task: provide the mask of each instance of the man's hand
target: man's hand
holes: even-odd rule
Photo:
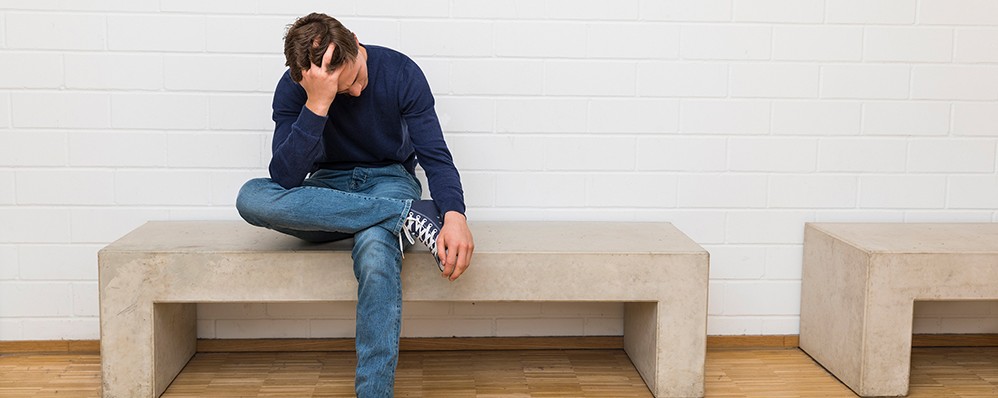
[[[331,43],[324,54],[321,66],[312,64],[309,69],[302,71],[302,79],[299,84],[304,88],[307,94],[307,98],[306,107],[318,116],[326,116],[329,108],[334,99],[337,94],[340,74],[343,68],[339,67],[329,73],[328,67],[331,60],[335,45]]]
[[[452,281],[456,280],[469,266],[474,248],[473,238],[464,215],[455,211],[449,211],[444,216],[444,222],[437,240],[438,255],[444,266],[443,276]]]

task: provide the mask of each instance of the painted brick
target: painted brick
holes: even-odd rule
[[[119,239],[129,232],[149,221],[169,219],[169,211],[162,209],[147,209],[123,207],[95,207],[93,208],[73,208],[70,215],[71,229],[71,240],[75,243],[106,243]]]
[[[163,129],[203,129],[207,127],[208,111],[207,97],[202,95],[168,94],[157,93],[153,94],[116,93],[111,95],[111,123],[116,128]]]
[[[40,207],[17,207],[13,208],[0,208],[0,224],[5,227],[0,229],[0,242],[11,243],[65,243],[70,242],[69,211],[64,209]]]
[[[797,135],[805,134],[810,135],[854,135],[860,132],[862,109],[860,102],[826,101],[775,101],[772,106],[772,132],[776,134]]]
[[[652,137],[639,137],[637,143],[637,170],[708,171],[717,171],[726,169],[727,140],[723,138]]]
[[[988,100],[998,99],[998,66],[929,66],[913,66],[912,71],[912,97],[919,99]]]
[[[602,303],[574,302],[545,302],[541,304],[541,313],[546,316],[556,317],[567,316],[580,316],[614,318],[621,318],[624,314],[624,307],[623,303],[608,302]]]
[[[105,15],[75,13],[69,14],[47,13],[22,13],[8,12],[5,17],[7,37],[6,44],[8,48],[23,49],[80,50],[104,50],[106,41]]]
[[[167,162],[167,136],[159,133],[127,132],[90,132],[83,131],[71,133],[68,137],[68,157],[70,166],[82,166],[89,167],[93,166],[124,167],[130,166],[137,167],[164,166]]]
[[[206,19],[201,16],[163,15],[109,15],[107,19],[107,49],[118,51],[124,50],[139,51],[187,51],[198,52],[206,50]],[[149,34],[149,32],[171,32],[171,34]]]
[[[106,94],[82,93],[15,92],[11,94],[12,110],[12,121],[14,127],[82,128],[105,128],[111,126],[110,103],[110,96]]]
[[[10,127],[11,116],[10,113],[11,108],[10,103],[11,103],[9,94],[0,94],[0,129],[6,129]]]
[[[589,104],[589,131],[599,133],[650,133],[655,134],[676,132],[678,128],[679,110],[679,102],[675,100],[643,99],[593,99]],[[657,115],[651,118],[646,115]]]
[[[99,291],[97,282],[92,283],[74,283],[72,287],[73,315],[87,317],[99,317]],[[96,266],[91,267],[96,269]]]
[[[241,14],[245,13],[254,14],[259,12],[260,5],[255,2],[249,2],[238,0],[218,0],[210,2],[205,2],[197,0],[171,0],[170,2],[161,5],[160,11],[186,13],[229,14],[236,13]]]
[[[16,187],[15,178],[15,174],[13,170],[0,170],[0,205],[8,205],[15,204],[16,200],[15,187]]]
[[[862,27],[840,26],[776,26],[773,32],[773,58],[780,60],[823,61],[857,61],[861,59],[863,50],[863,37],[864,31]]]
[[[403,337],[483,337],[494,336],[493,327],[494,320],[488,319],[407,319],[402,324],[402,329],[401,333]]]
[[[113,193],[114,179],[114,171],[45,170],[25,170],[16,172],[17,196],[17,203],[23,205],[109,205],[114,203]]]
[[[591,58],[608,58],[619,59],[623,58],[640,59],[675,59],[679,57],[680,33],[679,27],[669,24],[643,22],[641,23],[620,23],[590,24],[588,30],[587,56]]]
[[[584,318],[578,318],[532,319],[525,319],[509,318],[509,319],[496,319],[496,336],[576,336],[584,334]]]
[[[40,318],[36,319],[27,319],[23,320],[23,331],[25,336],[32,340],[95,340],[99,339],[99,317],[81,318],[75,318],[49,319]]]
[[[650,174],[597,174],[590,176],[588,183],[588,194],[587,205],[597,207],[649,207],[654,208],[675,207],[677,191],[677,177],[673,175]]]
[[[544,94],[549,95],[569,95],[589,97],[594,96],[633,96],[636,91],[635,64],[606,61],[549,61],[544,64]],[[593,84],[594,77],[598,77],[600,84]]]
[[[452,308],[453,306],[451,302],[408,302],[403,304],[403,318],[420,317],[442,317],[449,316],[452,312]]]
[[[496,178],[493,171],[480,173],[462,171],[464,170],[460,164],[457,164],[458,169],[461,170],[461,180],[464,191],[464,198],[465,202],[468,207],[490,207],[495,205],[496,191]]]
[[[841,210],[816,210],[815,215],[815,222],[895,222],[897,223],[904,222],[904,212],[899,210],[867,209],[854,210],[852,209],[845,209]]]
[[[724,242],[726,212],[720,211],[683,208],[665,211],[659,210],[635,211],[638,220],[651,222],[652,221],[670,222],[693,240],[702,244],[715,244]]]
[[[497,176],[496,185],[496,205],[501,206],[540,207],[550,206],[565,207],[579,207],[585,205],[585,176],[577,174],[551,173],[538,173],[518,174],[501,174]]]
[[[908,166],[908,172],[951,173],[969,173],[978,172],[991,173],[995,171],[996,147],[996,140],[964,140],[941,139],[937,140],[917,140],[909,143]]]
[[[940,29],[901,27],[865,27],[864,32],[864,59],[868,61],[930,62],[949,62],[953,55],[953,31],[949,29]]]
[[[400,28],[401,34],[401,50],[411,56],[493,56],[493,24],[480,21],[465,21],[435,20],[433,21],[403,21]],[[449,38],[441,41],[440,38]]]
[[[255,58],[230,55],[221,56],[215,55],[199,55],[168,55],[164,57],[165,89],[172,91],[184,91],[188,90],[203,91],[254,91],[261,85],[260,62]]]
[[[800,282],[790,281],[767,282],[761,281],[759,282],[729,282],[725,287],[725,314],[764,315],[799,315]]]
[[[969,63],[980,62],[998,62],[998,30],[962,29],[957,29],[956,34],[954,56],[955,62],[965,62]]]
[[[637,92],[639,96],[692,97],[722,97],[727,95],[728,87],[728,66],[721,63],[665,63],[655,62],[649,63],[641,62],[637,66],[638,82]]]
[[[998,3],[987,0],[920,0],[919,24],[968,25],[993,25],[998,24]]]
[[[289,19],[287,23],[290,24],[294,22],[295,18],[306,15],[317,10],[321,10],[328,15],[334,16],[339,20],[344,23],[355,14],[355,5],[351,2],[338,2],[332,3],[322,0],[286,0],[279,3],[269,2],[261,2],[258,5],[260,14],[269,15],[287,15]],[[236,0],[240,4],[244,3],[240,1]]]
[[[913,333],[918,334],[927,334],[942,333],[939,318],[927,318],[921,317],[915,314],[913,321]]]
[[[731,71],[730,92],[733,97],[801,98],[814,98],[818,96],[819,82],[819,70],[818,66],[800,65],[745,64],[732,66]]]
[[[351,338],[355,336],[356,325],[356,321],[352,319],[347,320],[337,319],[328,320],[324,319],[322,320],[310,320],[308,333],[310,338]]]
[[[496,55],[506,57],[540,57],[551,58],[574,57],[584,57],[586,53],[587,26],[581,23],[567,22],[495,22],[494,31],[503,33],[495,36],[494,46]]]
[[[61,132],[39,131],[18,131],[0,132],[0,158],[11,165],[20,166],[65,166],[67,155],[67,133]]]
[[[795,139],[783,138],[779,139],[759,138],[730,138],[728,144],[728,169],[734,171],[762,171],[785,172],[806,172],[815,170],[817,151],[817,139]]]
[[[639,8],[639,0],[624,0],[611,3],[599,0],[544,0],[546,19],[573,19],[596,20],[638,20]]]
[[[587,336],[623,336],[623,318],[586,318],[584,325],[584,334]]]
[[[945,135],[949,132],[950,120],[950,107],[949,103],[919,102],[907,101],[909,102],[873,102],[864,104],[863,121],[863,133],[867,135]]]
[[[916,210],[906,211],[904,215],[904,222],[909,223],[984,223],[992,222],[993,212],[984,210],[978,211],[963,211],[948,209],[943,209],[938,211],[926,210]]]
[[[861,208],[886,208],[890,209],[907,208],[940,208],[945,204],[947,185],[945,176],[929,175],[925,176],[905,175],[896,175],[892,176],[860,176],[860,199],[859,204]]]
[[[859,172],[901,172],[905,170],[906,160],[906,142],[897,140],[877,139],[827,139],[819,142],[818,171]]]
[[[512,316],[539,315],[541,310],[541,304],[526,302],[454,302],[453,307],[454,315],[473,316]]]
[[[540,137],[509,135],[456,135],[447,138],[449,148],[454,157],[455,163],[462,170],[515,170],[519,171],[534,170],[543,170],[545,163],[545,139]]]
[[[763,210],[759,211],[733,211],[728,213],[726,238],[729,243],[742,243],[746,244],[755,243],[795,244],[803,241],[804,223],[814,221],[814,215],[812,211]]]
[[[355,4],[355,11],[358,16],[396,16],[403,15],[409,17],[449,17],[449,1],[445,0],[432,0],[422,1],[418,3],[403,2],[399,2],[391,0],[373,0]]]
[[[24,338],[22,331],[22,320],[15,318],[13,319],[0,319],[0,341],[9,341],[28,340],[28,338]]]
[[[5,73],[0,73],[0,87],[5,88],[60,88],[64,82],[64,55],[53,53],[25,53],[2,51],[0,55],[0,61],[4,66]]]
[[[672,21],[727,21],[731,19],[732,13],[731,0],[706,0],[693,2],[678,0],[640,0],[640,19],[645,20]]]
[[[71,284],[66,283],[11,282],[0,282],[0,317],[44,317],[67,316],[72,315],[72,291]]]
[[[510,132],[537,133],[574,133],[586,131],[587,100],[577,99],[532,98],[530,99],[497,99],[496,104],[496,130],[501,133]],[[559,117],[551,117],[555,114]]]
[[[206,205],[211,203],[210,175],[200,171],[181,171],[177,170],[155,171],[122,170],[117,172],[114,189],[114,195],[117,203],[124,205]]]
[[[180,207],[169,210],[169,220],[195,221],[214,220],[242,220],[234,206],[216,206],[214,207]]]
[[[678,206],[684,208],[701,208],[705,207],[728,208],[743,208],[764,207],[767,200],[766,196],[767,176],[761,175],[726,174],[718,175],[680,175],[678,186]]]
[[[714,280],[708,282],[708,316],[723,314],[723,291],[725,284],[725,282]]]
[[[310,337],[308,320],[247,320],[244,319],[240,320],[215,320],[217,338],[305,338]]]
[[[401,35],[401,22],[397,20],[350,19],[342,18],[337,18],[342,22],[354,33],[363,45],[372,44],[399,50],[407,54],[408,49],[403,46]],[[312,11],[308,11],[300,15],[305,15]],[[326,9],[323,5],[320,9]],[[294,22],[288,19],[288,23]],[[491,42],[488,47],[491,48]]]
[[[356,317],[356,302],[302,302],[280,303],[265,303],[265,312],[268,317],[283,319],[296,319],[323,318],[352,319]],[[259,308],[253,307],[252,311],[258,315]]]
[[[827,98],[897,99],[908,97],[909,91],[910,69],[905,65],[839,65],[835,66],[822,66],[822,73],[821,96]]]
[[[871,3],[863,0],[839,0],[826,3],[825,23],[831,23],[836,24],[841,23],[880,24],[911,24],[915,22],[915,18],[917,5],[915,0],[884,0]]]
[[[803,252],[802,245],[796,245],[792,246],[781,246],[767,247],[766,251],[765,270],[764,278],[771,280],[800,280],[802,272],[802,260]]]
[[[764,317],[762,320],[762,328],[761,333],[767,335],[795,335],[799,334],[799,325],[800,321],[799,316],[790,316],[788,317]]]
[[[484,59],[455,60],[450,63],[451,72],[450,76],[455,94],[526,95],[537,95],[542,93],[544,88],[544,62],[537,60],[526,60],[489,58]]]
[[[120,12],[123,11],[159,11],[159,4],[152,2],[112,1],[102,1],[70,2],[66,3],[47,1],[23,0],[7,0],[4,4],[6,9],[31,10],[51,10],[74,11],[106,11],[111,10]]]
[[[799,23],[822,23],[824,14],[824,2],[820,0],[735,0],[734,6],[733,20],[746,22]]]
[[[261,142],[259,134],[223,134],[213,133],[181,134],[169,134],[167,142],[168,150],[168,165],[172,167],[210,167],[214,168],[229,167],[261,167],[260,149]]]
[[[204,35],[207,51],[213,53],[256,53],[267,54],[280,53],[284,51],[284,42],[283,38],[285,26],[295,21],[287,18],[261,17],[208,17],[202,23],[206,24]]]
[[[684,59],[712,59],[735,60],[762,60],[769,59],[771,55],[772,30],[768,27],[756,26],[701,25],[682,26],[681,55]]]
[[[0,280],[9,280],[18,279],[19,275],[18,247],[13,245],[0,245]]]
[[[771,103],[764,101],[752,101],[748,100],[738,101],[713,101],[705,100],[703,101],[682,101],[680,108],[680,132],[688,134],[693,133],[722,134],[768,134],[770,123],[770,113]]]
[[[633,138],[588,136],[584,137],[565,137],[544,139],[545,168],[549,170],[633,170],[635,163],[635,148],[636,142]]]
[[[216,338],[215,327],[215,323],[213,319],[209,321],[196,321],[197,338],[209,338],[213,339]]]
[[[221,205],[235,207],[237,195],[240,189],[247,181],[253,178],[261,178],[269,175],[265,169],[246,171],[239,170],[231,171],[216,171],[211,173],[211,203],[214,205]]]
[[[760,335],[762,330],[762,319],[759,317],[735,316],[708,316],[707,325],[707,335]]]
[[[221,130],[249,130],[270,132],[274,131],[274,123],[271,118],[272,112],[272,95],[226,95],[224,96],[213,96],[209,98],[209,125],[212,129]]]
[[[124,89],[157,90],[163,88],[164,70],[162,57],[158,55],[144,54],[87,53],[74,54],[65,54],[65,84],[67,88],[94,89]]]
[[[490,132],[494,131],[496,115],[495,100],[484,98],[443,97],[437,96],[435,109],[442,128],[445,132],[445,136],[449,139],[451,132]]]
[[[998,104],[992,103],[969,103],[959,102],[953,104],[953,123],[952,132],[957,135],[984,136],[998,136]]]
[[[266,318],[267,304],[261,303],[201,303],[197,305],[197,319],[201,320],[216,319],[234,319],[238,318],[245,319],[262,319]]]
[[[748,246],[721,245],[723,246],[706,246],[705,248],[710,254],[710,280],[741,279],[758,279],[763,277],[766,257],[765,248]]]
[[[768,189],[769,206],[779,208],[854,208],[857,202],[857,179],[853,176],[801,174],[803,175],[776,175],[770,176]]]
[[[948,208],[967,209],[993,209],[998,201],[998,177],[991,175],[954,175],[949,177],[949,182],[946,201]]]
[[[546,17],[546,10],[543,2],[497,2],[489,0],[468,0],[451,4],[451,17],[458,18],[510,19],[542,19]]]

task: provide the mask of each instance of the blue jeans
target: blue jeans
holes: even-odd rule
[[[355,386],[358,397],[392,397],[401,323],[401,252],[399,236],[412,201],[420,199],[421,189],[420,183],[399,164],[377,168],[356,168],[352,170],[319,170],[306,179],[301,187],[285,189],[268,178],[251,179],[240,189],[236,206],[241,216],[250,224],[275,230],[312,242],[323,242],[353,237],[354,274],[358,281],[358,295],[356,337],[357,364]]]

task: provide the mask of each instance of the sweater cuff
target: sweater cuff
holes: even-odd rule
[[[303,104],[301,111],[295,124],[297,128],[312,135],[321,135],[324,130],[326,122],[328,118],[327,116],[318,116],[305,106]]]
[[[456,211],[464,216],[466,211],[465,205],[461,201],[455,200],[435,200],[436,204],[441,216],[445,216],[447,212],[452,211]]]

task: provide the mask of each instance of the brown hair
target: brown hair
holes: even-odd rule
[[[335,45],[329,65],[330,72],[344,63],[356,59],[358,48],[354,34],[343,26],[339,21],[325,14],[317,13],[313,13],[297,19],[293,24],[289,25],[284,38],[285,42],[284,51],[286,59],[286,64],[289,68],[292,79],[296,82],[300,82],[302,78],[302,71],[310,68],[312,64],[321,66],[323,57],[330,43]]]

